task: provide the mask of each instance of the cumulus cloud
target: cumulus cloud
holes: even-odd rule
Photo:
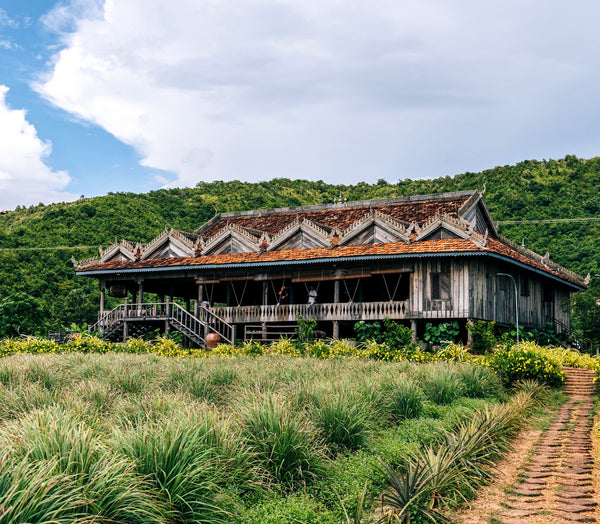
[[[63,171],[56,171],[48,167],[44,162],[51,152],[51,146],[49,142],[44,142],[38,137],[35,127],[27,121],[25,111],[12,109],[7,106],[5,98],[8,91],[6,86],[0,85],[0,209],[12,209],[18,205],[29,205],[41,202],[72,200],[75,196],[61,191],[69,182],[69,175]]]
[[[536,0],[525,3],[515,0],[492,1],[466,0],[450,3],[439,0],[228,0],[106,0],[102,3],[77,0],[54,9],[45,19],[48,26],[64,33],[64,45],[35,89],[51,102],[83,120],[97,124],[140,153],[143,165],[173,173],[172,185],[190,185],[202,180],[238,178],[252,180],[284,176],[343,182],[442,175],[467,170],[472,171],[525,158],[559,156],[568,153],[591,155],[599,137],[590,135],[589,114],[597,114],[599,74],[598,33],[594,25],[600,5],[590,0],[568,5],[558,1]]]

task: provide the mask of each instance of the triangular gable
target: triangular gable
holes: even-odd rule
[[[141,258],[142,260],[159,258],[180,257],[185,257],[194,256],[195,252],[195,245],[193,241],[188,238],[181,232],[177,230],[171,229],[170,231],[166,231],[144,246],[143,245]]]
[[[100,250],[101,257],[100,258],[100,262],[118,261],[127,260],[133,261],[139,259],[140,245],[135,245],[128,241],[124,240],[118,243],[116,241],[105,250]]]
[[[473,229],[484,235],[487,230],[492,238],[498,238],[498,233],[495,225],[492,219],[488,209],[483,200],[481,192],[475,191],[471,196],[461,207],[458,211],[458,217],[472,224],[473,224]]]
[[[324,247],[331,247],[331,235],[328,231],[311,221],[306,219],[294,221],[272,238],[269,243],[267,251],[280,250],[306,249]]]
[[[206,241],[201,251],[201,255],[210,255],[235,253],[256,252],[260,251],[260,245],[261,239],[253,235],[241,227],[233,223],[229,223],[215,235]]]
[[[458,218],[446,215],[434,217],[421,226],[413,225],[412,227],[415,231],[416,235],[414,239],[415,242],[439,239],[460,238],[470,240],[483,247],[487,244],[488,230],[483,234],[474,229],[474,224]]]
[[[410,240],[407,228],[399,221],[390,216],[375,210],[366,214],[344,231],[341,235],[337,245],[364,245],[381,243],[404,242],[409,242]]]

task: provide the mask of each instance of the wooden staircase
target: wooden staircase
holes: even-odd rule
[[[226,322],[205,307],[199,307],[198,316],[195,316],[176,303],[172,302],[160,302],[162,303],[122,304],[102,315],[96,323],[89,327],[89,331],[97,331],[101,333],[103,338],[110,340],[125,340],[129,338],[142,336],[152,329],[162,329],[166,331],[173,329],[181,333],[193,343],[200,347],[206,347],[206,336],[210,333],[218,333],[224,343],[235,344],[235,326]]]

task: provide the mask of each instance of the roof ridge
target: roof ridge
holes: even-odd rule
[[[329,203],[304,206],[273,208],[254,210],[239,211],[223,213],[220,215],[220,219],[246,217],[256,217],[275,214],[311,212],[317,211],[336,210],[349,208],[372,207],[391,205],[444,201],[471,197],[479,190],[466,190],[464,191],[448,192],[432,194],[412,195],[380,199],[351,201],[340,204],[339,203],[333,204]]]

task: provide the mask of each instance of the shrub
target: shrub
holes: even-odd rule
[[[475,398],[497,398],[501,397],[504,391],[500,377],[494,371],[487,367],[476,365],[466,365],[458,370],[464,388],[463,393],[466,397]]]
[[[384,326],[383,341],[391,348],[399,349],[409,345],[412,341],[413,332],[411,328],[402,325],[387,318],[384,318]]]
[[[458,362],[463,362],[471,360],[472,358],[467,348],[466,348],[460,343],[448,342],[436,352],[436,356],[438,360]]]
[[[318,340],[306,345],[306,355],[315,358],[324,359],[329,358],[330,354],[330,346],[326,342],[321,340]]]
[[[264,354],[270,354],[287,355],[291,356],[298,357],[302,356],[301,347],[302,349],[303,345],[294,343],[291,339],[287,338],[282,338],[273,342],[268,346],[264,349]]]
[[[357,341],[361,342],[365,342],[369,340],[372,340],[376,342],[382,342],[381,329],[381,324],[378,322],[368,323],[364,321],[358,321],[353,326],[356,336]]]
[[[340,339],[334,339],[329,343],[330,350],[329,357],[332,358],[340,357],[343,358],[350,358],[357,357],[356,349],[348,340]]]
[[[495,322],[476,321],[472,323],[467,323],[467,329],[471,332],[472,340],[472,351],[476,354],[483,354],[493,349],[497,341],[495,334],[494,335]]]
[[[369,434],[368,409],[366,403],[357,398],[350,397],[347,392],[331,392],[327,390],[322,390],[320,395],[318,395],[311,410],[311,417],[319,430],[324,443],[331,448],[335,453],[345,449],[353,451],[366,446]]]
[[[391,320],[385,317],[383,321],[383,326],[378,322],[368,323],[364,321],[359,321],[354,324],[354,330],[356,333],[356,337],[359,342],[373,341],[380,344],[386,344],[392,350],[397,350],[410,344],[412,340],[413,332],[410,328]]]
[[[557,359],[544,353],[543,349],[532,342],[524,342],[519,345],[498,347],[495,352],[487,357],[485,362],[500,375],[504,383],[508,385],[527,379],[535,379],[552,387],[559,387],[564,382],[564,373]]]
[[[434,345],[438,345],[447,341],[454,341],[459,333],[459,326],[457,321],[452,321],[454,322],[441,323],[435,327],[432,323],[426,323],[426,330],[423,338],[427,342]]]
[[[457,374],[454,369],[439,365],[435,365],[427,369],[427,373],[422,376],[421,382],[421,386],[427,398],[437,404],[449,404],[458,398],[463,394],[464,388],[463,384],[460,378]]]
[[[252,505],[239,519],[238,522],[248,523],[275,524],[304,523],[302,524],[338,524],[339,520],[326,508],[321,505],[304,493],[292,494],[284,498],[277,496],[273,496],[265,500]]]
[[[222,521],[226,514],[216,500],[217,484],[221,476],[212,453],[203,447],[206,438],[206,428],[191,424],[184,416],[159,423],[149,423],[114,433],[113,439],[116,447],[135,462],[137,471],[151,482],[155,489],[163,495],[165,501],[169,502],[171,507],[169,513],[174,522],[200,522],[205,523]]]
[[[385,387],[386,403],[390,418],[397,422],[406,419],[416,418],[422,413],[424,396],[423,391],[416,381],[407,377],[396,383],[389,384]]]
[[[297,315],[297,326],[296,333],[298,338],[298,342],[302,344],[310,344],[313,340],[314,336],[314,332],[317,325],[317,321],[313,319],[304,319],[301,315]]]
[[[242,422],[247,444],[256,456],[260,464],[273,479],[281,484],[284,488],[293,489],[312,480],[323,472],[322,458],[319,452],[314,430],[303,420],[303,414],[294,410],[291,405],[274,395],[269,395],[256,401],[243,411]]]

